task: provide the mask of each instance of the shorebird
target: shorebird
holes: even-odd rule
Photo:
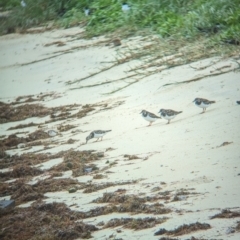
[[[201,113],[205,113],[206,112],[206,108],[210,106],[212,104],[216,102],[214,101],[210,101],[206,99],[200,98],[195,98],[195,100],[193,101],[195,104],[197,106],[201,108],[203,108],[203,112]]]
[[[176,111],[169,109],[160,109],[160,110],[159,112],[161,117],[168,120],[168,123],[166,124],[170,124],[171,119],[175,118],[178,114],[182,113],[182,111]]]
[[[143,110],[139,113],[143,115],[142,116],[145,120],[149,122],[149,125],[147,126],[151,126],[153,122],[162,117],[159,117],[152,113],[145,110]]]
[[[108,132],[113,131],[111,130],[95,130],[91,132],[86,138],[86,144],[88,141],[89,140],[93,138],[97,138],[97,140],[95,142],[99,140],[100,137],[102,142],[102,140],[103,136]]]

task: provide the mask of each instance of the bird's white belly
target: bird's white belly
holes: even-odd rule
[[[175,115],[170,116],[166,115],[164,117],[161,113],[161,117],[165,119],[170,120],[176,117],[175,116]]]
[[[99,138],[104,136],[106,134],[104,133],[100,133],[102,134],[98,133],[95,133],[94,136],[94,138]]]
[[[153,122],[157,120],[154,118],[152,118],[148,116],[145,117],[144,115],[143,117],[146,121]]]
[[[210,104],[204,104],[203,102],[199,105],[196,104],[196,106],[200,107],[201,108],[206,108],[210,106]]]

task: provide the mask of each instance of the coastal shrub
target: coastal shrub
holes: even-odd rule
[[[95,36],[111,32],[118,31],[118,33],[123,33],[128,31],[132,33],[146,29],[163,37],[184,37],[187,39],[193,39],[200,36],[204,36],[208,37],[217,36],[220,41],[223,39],[234,39],[239,41],[240,4],[240,0],[194,0],[130,0],[126,1],[122,0],[24,0],[26,3],[26,7],[22,7],[19,0],[2,0],[0,6],[4,10],[10,10],[7,18],[0,19],[0,29],[1,33],[6,33],[11,32],[18,28],[24,29],[33,26],[38,26],[48,21],[55,22],[57,26],[66,27],[76,26],[84,22],[88,36]],[[129,5],[129,10],[123,12],[122,5],[124,3]]]

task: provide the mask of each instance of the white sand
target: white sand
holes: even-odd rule
[[[240,73],[234,71],[214,77],[207,77],[192,83],[161,87],[165,84],[189,80],[197,76],[208,74],[219,66],[230,65],[234,69],[237,64],[230,59],[223,60],[218,62],[218,58],[208,59],[187,65],[170,69],[146,78],[122,90],[110,95],[104,95],[123,86],[127,83],[120,81],[114,83],[88,88],[69,90],[81,86],[92,85],[124,76],[132,63],[127,63],[76,84],[66,85],[66,81],[74,81],[111,64],[118,56],[116,49],[103,45],[90,47],[86,49],[77,49],[57,57],[22,66],[21,65],[56,55],[56,51],[71,49],[72,47],[88,45],[104,40],[104,38],[90,40],[76,39],[68,36],[82,31],[77,28],[65,30],[58,30],[38,34],[24,35],[13,34],[0,37],[0,101],[9,102],[20,96],[54,92],[61,97],[43,102],[48,107],[77,103],[82,104],[97,103],[101,101],[112,104],[124,100],[124,104],[106,111],[90,112],[88,116],[80,119],[53,123],[45,128],[56,128],[59,123],[67,123],[76,124],[79,132],[75,134],[68,132],[56,137],[56,141],[67,141],[70,137],[79,141],[73,144],[58,145],[53,143],[54,148],[46,151],[52,153],[72,148],[80,150],[88,150],[92,149],[103,151],[110,147],[116,150],[106,152],[103,160],[97,162],[100,168],[106,166],[106,160],[112,162],[116,159],[118,164],[109,169],[112,173],[106,174],[107,178],[99,180],[92,179],[92,174],[77,178],[81,182],[92,180],[93,183],[140,180],[137,184],[133,184],[113,187],[89,194],[83,194],[79,191],[71,195],[67,192],[52,193],[46,194],[49,202],[53,201],[64,202],[69,205],[76,204],[73,208],[81,211],[91,209],[96,205],[88,203],[106,192],[111,192],[119,188],[123,188],[127,190],[126,194],[138,194],[153,195],[157,193],[150,190],[156,187],[161,187],[163,191],[176,191],[182,189],[192,189],[199,194],[187,196],[186,200],[166,203],[165,207],[172,208],[173,212],[165,215],[171,219],[160,225],[143,231],[134,231],[123,229],[121,233],[117,233],[114,229],[106,229],[93,233],[94,239],[105,239],[114,232],[118,238],[129,239],[157,239],[161,237],[152,235],[160,228],[171,230],[185,223],[203,222],[211,224],[212,229],[183,236],[179,239],[186,239],[192,236],[204,238],[225,239],[240,239],[240,233],[226,234],[227,229],[235,225],[238,219],[216,219],[212,220],[208,218],[226,208],[232,208],[239,211],[240,203],[240,127],[239,123],[240,115],[240,106],[236,104],[236,100],[240,100]],[[166,125],[167,121],[160,119],[150,127],[145,127],[149,124],[139,114],[143,108],[156,114],[160,108],[168,108],[184,112],[171,121],[171,125]],[[112,129],[112,131],[104,136],[103,141],[95,143],[91,139],[87,145],[82,145],[89,132],[96,129]],[[202,110],[196,107],[192,102],[197,96],[217,101],[203,114],[199,114]],[[0,135],[9,135],[15,131],[7,131],[8,127],[28,122],[44,122],[45,118],[41,118],[3,124],[0,125]],[[84,221],[97,223],[120,215],[113,214],[90,219]],[[122,157],[125,153],[138,155],[141,159],[128,161]],[[55,41],[61,41],[67,44],[61,48],[54,45],[47,47],[43,45]],[[207,65],[216,60],[213,65],[202,70],[197,70],[191,67],[199,68]],[[22,153],[23,149],[15,149],[8,152],[13,154]],[[233,142],[227,146],[219,147],[223,142]],[[31,132],[36,131],[36,126],[25,130]],[[124,45],[131,44],[125,40]],[[181,216],[177,211],[183,212]],[[162,186],[161,182],[167,183]]]

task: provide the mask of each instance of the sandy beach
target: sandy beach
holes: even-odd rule
[[[152,208],[148,211],[113,211],[78,219],[84,223],[95,225],[99,230],[91,232],[92,239],[142,239],[193,239],[223,239],[236,240],[240,239],[240,228],[235,227],[239,224],[240,210],[240,132],[239,128],[240,106],[235,102],[240,99],[240,72],[236,70],[240,61],[233,58],[224,59],[219,56],[164,70],[143,78],[128,86],[135,79],[130,77],[123,80],[118,80],[131,74],[130,69],[140,63],[136,60],[114,66],[95,75],[93,74],[112,65],[119,56],[119,52],[138,43],[139,38],[122,40],[122,46],[114,47],[105,36],[88,40],[81,38],[82,30],[78,28],[64,29],[31,34],[11,34],[0,37],[0,101],[13,107],[23,106],[27,104],[41,104],[49,114],[38,115],[38,109],[32,110],[32,115],[20,120],[1,120],[0,129],[1,143],[11,135],[18,139],[25,139],[35,132],[41,130],[46,133],[50,130],[57,131],[57,136],[23,142],[23,147],[19,146],[22,142],[2,148],[9,155],[48,153],[53,155],[63,151],[84,151],[93,150],[104,155],[87,165],[90,170],[76,176],[71,169],[63,171],[61,176],[55,176],[54,179],[67,178],[73,179],[88,187],[108,186],[91,192],[84,192],[84,188],[79,188],[71,194],[67,188],[45,193],[43,201],[47,203],[64,203],[74,211],[87,212],[102,206],[118,206],[121,202],[102,201],[92,202],[108,194],[119,196],[132,196],[147,199],[144,204],[149,205],[162,204],[161,208],[169,210],[160,214]],[[43,170],[41,174],[26,178],[22,177],[24,184],[32,184],[50,178],[52,169],[63,162],[63,156],[34,163],[30,166]],[[183,111],[168,124],[166,119],[159,119],[148,128],[148,122],[144,120],[140,113],[144,109],[157,115],[161,108]],[[127,224],[105,225],[113,219],[152,218],[165,219],[161,222],[148,227],[130,228]],[[165,232],[162,236],[155,234],[160,229],[171,231],[185,224],[189,225],[196,223],[206,224],[207,228],[179,234]],[[86,138],[92,130],[113,130],[105,135],[102,141],[89,140],[86,145]],[[202,109],[197,107],[192,101],[198,97],[216,101],[201,115]],[[15,208],[28,208],[36,199],[17,203]],[[11,172],[14,166],[1,164],[1,172]],[[1,182],[6,184],[19,178],[2,177]],[[63,126],[71,125],[72,129],[65,131],[58,130]],[[1,200],[10,199],[11,195],[1,193]],[[200,80],[187,83],[182,82],[203,76]],[[8,129],[21,124],[26,126],[20,129]],[[227,215],[228,211],[238,213],[235,217]],[[223,212],[224,216],[212,217]],[[42,144],[30,144],[40,140]],[[0,119],[5,119],[3,112]]]

